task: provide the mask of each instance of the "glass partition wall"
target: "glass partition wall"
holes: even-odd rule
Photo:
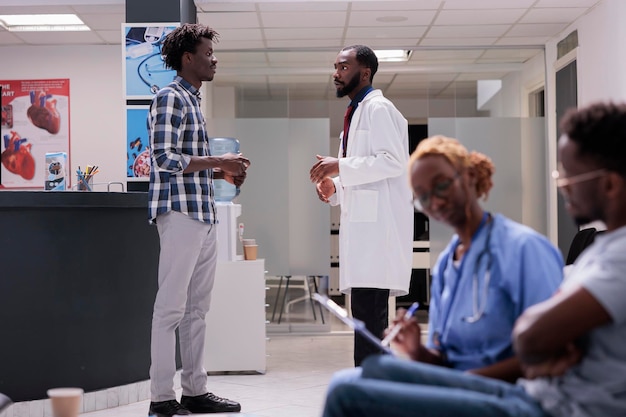
[[[254,185],[254,191],[243,188],[239,200],[243,207],[241,221],[260,238],[259,255],[267,259],[269,283],[268,310],[269,329],[281,331],[331,330],[327,320],[323,325],[318,310],[314,318],[307,292],[307,276],[315,276],[322,289],[342,301],[338,288],[338,247],[339,211],[318,201],[313,186],[308,181],[308,172],[318,152],[336,156],[347,98],[336,98],[332,77],[337,50],[305,49],[299,50],[236,50],[219,52],[219,70],[212,85],[212,134],[216,136],[239,136],[242,152],[253,161],[248,186]],[[411,124],[411,148],[424,137],[439,134],[457,138],[468,147],[488,154],[495,162],[494,188],[485,206],[547,234],[548,162],[549,147],[545,138],[545,124],[541,114],[545,76],[543,48],[420,48],[409,52],[407,62],[381,62],[372,84],[391,99]],[[416,214],[416,240],[426,240],[413,246],[428,248],[431,266],[452,234],[450,229]],[[429,290],[429,267],[416,261],[411,295],[397,299],[399,304],[417,300],[427,306]],[[282,291],[277,299],[278,283],[284,288],[286,276],[290,276],[292,289],[285,299]],[[281,324],[277,319],[282,308]]]

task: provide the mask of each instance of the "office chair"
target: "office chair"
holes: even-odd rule
[[[0,413],[7,408],[12,404],[12,400],[4,394],[0,393]]]
[[[573,264],[577,258],[588,246],[592,244],[595,239],[596,235],[603,231],[597,231],[597,229],[592,227],[585,229],[579,230],[574,237],[571,244],[567,255],[566,264],[567,265]]]

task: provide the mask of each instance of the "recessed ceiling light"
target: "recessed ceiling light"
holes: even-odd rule
[[[374,50],[379,62],[404,62],[408,61],[412,51],[408,50]]]
[[[33,14],[31,15],[23,14],[21,15],[0,15],[0,24],[9,31],[21,32],[28,31],[87,31],[91,29],[83,23],[84,22],[74,14]]]
[[[384,16],[376,18],[376,21],[384,23],[388,23],[401,22],[408,20],[408,17],[404,16]]]

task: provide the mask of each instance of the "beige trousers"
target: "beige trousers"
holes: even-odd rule
[[[153,312],[151,340],[151,400],[155,402],[176,399],[172,381],[176,373],[175,352],[176,344],[175,329],[179,330],[179,342],[182,365],[181,383],[184,395],[193,396],[207,393],[207,375],[203,363],[206,325],[205,316],[209,309],[212,289],[214,282],[217,257],[217,228],[213,225],[195,220],[181,213],[173,211],[157,217],[157,225],[160,241],[160,253],[158,273],[158,289]]]

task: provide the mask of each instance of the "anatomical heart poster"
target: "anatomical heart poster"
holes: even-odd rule
[[[1,155],[0,181],[3,188],[43,188],[49,170],[44,166],[46,153],[53,152],[65,152],[69,155],[70,140],[69,135],[69,79],[48,79],[46,80],[16,80],[0,81],[2,89],[2,120],[0,145]]]

